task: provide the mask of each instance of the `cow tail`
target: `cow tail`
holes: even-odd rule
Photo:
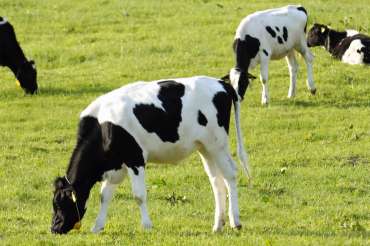
[[[235,123],[237,138],[237,144],[238,152],[237,150],[239,160],[242,167],[245,173],[249,180],[251,180],[251,170],[248,163],[248,156],[244,148],[243,140],[243,136],[240,124],[240,100],[236,99],[238,100],[233,100],[233,102],[235,113],[234,112],[235,119]]]

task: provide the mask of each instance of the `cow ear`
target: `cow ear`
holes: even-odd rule
[[[64,179],[61,177],[57,177],[54,182],[54,187],[56,190],[59,189],[63,188],[64,184]]]
[[[228,74],[224,75],[222,78],[221,76],[221,80],[225,81],[226,82],[230,82],[230,76],[231,75]]]

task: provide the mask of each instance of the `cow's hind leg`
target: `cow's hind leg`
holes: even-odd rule
[[[206,153],[201,153],[200,155],[206,172],[209,178],[212,188],[214,194],[215,204],[215,213],[213,231],[216,232],[221,231],[225,223],[226,205],[226,187],[224,182],[223,177],[213,161]]]
[[[311,93],[312,94],[314,95],[316,92],[316,88],[314,83],[313,74],[313,63],[314,57],[312,53],[309,48],[308,48],[306,39],[304,34],[303,33],[301,40],[300,50],[299,48],[298,51],[304,58],[306,64],[307,70],[307,86]]]
[[[290,85],[288,93],[288,98],[291,98],[295,96],[296,92],[296,84],[298,68],[298,64],[295,55],[295,51],[293,50],[291,51],[290,51],[286,57],[286,58],[288,65],[290,76]]]
[[[147,198],[147,194],[145,182],[145,168],[142,166],[135,168],[128,168],[128,173],[131,179],[131,182],[133,195],[140,209],[141,217],[141,223],[145,230],[146,229],[151,229],[152,227],[152,223],[150,219],[149,215],[147,211],[147,207],[146,202]]]
[[[261,101],[262,105],[268,105],[269,101],[269,97],[268,82],[268,72],[269,58],[263,58],[262,60],[261,58],[260,69],[260,78],[262,85],[262,92]]]
[[[103,180],[104,180],[101,187],[101,204],[99,213],[96,219],[95,226],[91,229],[93,233],[97,233],[103,230],[106,220],[108,208],[110,202],[113,196],[114,192],[118,186],[119,182],[120,184],[124,178],[127,174],[127,170],[125,166],[120,170],[114,170],[106,172],[103,176]]]
[[[231,157],[230,152],[225,150],[223,151],[217,151],[214,156],[215,163],[217,167],[220,171],[220,173],[223,177],[228,191],[229,205],[229,215],[230,227],[240,229],[241,225],[239,217],[238,197],[237,188],[237,184],[236,180],[237,176],[237,169],[236,164]]]

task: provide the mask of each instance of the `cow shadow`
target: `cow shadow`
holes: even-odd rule
[[[320,107],[329,107],[340,108],[345,109],[355,107],[359,108],[363,108],[370,107],[370,99],[362,98],[347,100],[340,100],[332,99],[328,98],[330,99],[312,99],[314,100],[309,99],[305,100],[299,99],[278,99],[273,101],[274,106],[295,107],[299,107],[306,108],[313,107],[311,108]]]
[[[341,230],[343,231],[325,231],[302,229],[296,228],[298,229],[285,230],[287,229],[276,229],[263,233],[267,233],[269,235],[274,234],[279,236],[284,235],[289,237],[294,236],[294,237],[298,236],[303,237],[311,237],[327,239],[333,238],[341,236],[343,237],[360,238],[367,238],[370,236],[370,232],[365,230],[363,231]]]
[[[69,88],[57,87],[43,87],[39,89],[38,95],[43,96],[74,96],[79,97],[77,96],[92,95],[100,95],[116,89],[118,87],[101,85],[97,86],[93,85],[95,86],[85,86],[80,88],[76,87]]]

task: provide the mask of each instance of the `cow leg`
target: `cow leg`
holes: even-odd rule
[[[269,101],[268,82],[268,64],[269,60],[267,59],[261,59],[260,70],[260,79],[262,83],[262,97],[261,101],[262,105],[267,105]]]
[[[296,59],[294,50],[293,50],[291,51],[290,51],[286,57],[286,58],[288,65],[290,76],[290,85],[288,93],[288,98],[291,98],[295,96],[296,92],[296,84],[298,68],[298,64]]]
[[[215,154],[216,158],[214,158],[216,165],[220,171],[226,185],[228,191],[229,205],[229,215],[230,227],[240,229],[241,227],[239,216],[238,197],[236,180],[237,174],[237,168],[235,163],[232,159],[230,153],[227,151],[220,151]]]
[[[200,154],[205,170],[209,178],[212,188],[214,194],[215,204],[215,213],[213,231],[217,232],[221,231],[225,223],[226,205],[226,188],[219,170],[218,169],[210,158],[205,154]]]
[[[128,168],[128,173],[131,179],[131,182],[133,195],[140,209],[141,217],[141,223],[145,230],[146,229],[151,229],[152,227],[152,223],[150,219],[149,215],[147,211],[146,198],[147,200],[147,194],[145,182],[145,168],[141,166],[141,167],[136,168],[135,172],[132,168]]]
[[[97,233],[103,230],[106,220],[108,208],[110,202],[113,196],[114,192],[118,186],[119,182],[120,184],[124,178],[127,174],[127,170],[125,166],[121,170],[115,171],[109,171],[104,174],[103,177],[104,180],[101,187],[101,204],[99,213],[96,219],[95,225],[94,226],[91,230],[92,232]]]
[[[316,93],[316,89],[313,78],[313,59],[314,59],[313,55],[307,45],[307,42],[305,37],[304,34],[302,38],[300,50],[298,50],[302,55],[304,58],[306,64],[307,70],[307,86],[311,93],[312,94],[314,95]]]

